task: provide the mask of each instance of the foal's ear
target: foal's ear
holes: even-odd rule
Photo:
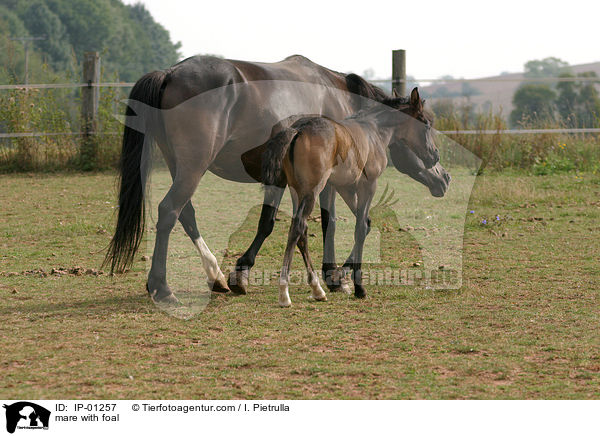
[[[423,104],[420,98],[420,97],[417,86],[412,91],[410,97],[410,103],[411,107],[415,109],[415,110],[422,111],[423,107]]]
[[[392,93],[392,97],[395,98],[399,98],[400,96],[397,90],[395,89],[397,88],[393,88]]]

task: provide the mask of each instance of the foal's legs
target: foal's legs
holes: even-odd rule
[[[310,257],[308,247],[307,226],[302,234],[299,239],[297,245],[303,257],[303,258],[307,272],[308,282],[311,287],[312,291],[311,298],[317,301],[327,301],[326,295],[320,284],[318,276],[314,270]]]
[[[284,192],[284,188],[281,188],[274,185],[266,185],[263,204],[260,217],[256,236],[247,251],[237,260],[235,270],[230,273],[228,283],[230,290],[237,294],[246,294],[247,292],[249,271],[254,265],[257,254],[265,240],[271,233],[274,226],[276,214]]]
[[[313,298],[323,300],[325,296],[323,291],[318,281],[318,277],[313,271],[308,254],[306,241],[299,244],[300,240],[307,231],[307,219],[313,209],[315,201],[315,195],[309,195],[303,196],[299,203],[296,192],[292,189],[290,189],[294,203],[299,204],[296,210],[290,226],[285,254],[280,276],[279,291],[279,304],[282,308],[291,306],[291,301],[289,295],[289,275],[293,252],[298,243],[307,262],[307,269],[309,273],[309,279],[313,288]]]

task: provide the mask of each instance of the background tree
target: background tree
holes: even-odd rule
[[[562,121],[566,127],[576,127],[577,123],[577,111],[578,89],[576,82],[572,81],[566,82],[558,82],[557,87],[558,95],[556,101],[556,106]],[[570,73],[563,73],[558,77],[565,78],[574,78],[575,76]]]
[[[510,121],[512,126],[518,126],[525,123],[530,124],[537,125],[554,120],[556,93],[551,87],[545,84],[527,84],[521,86],[515,93],[513,97],[513,102],[514,108],[510,115]]]
[[[600,100],[598,92],[594,82],[581,82],[579,93],[577,117],[579,122],[579,127],[594,127],[598,126],[600,118]],[[578,74],[578,77],[597,77],[596,72],[587,72]]]
[[[106,77],[117,78],[126,81],[134,81],[147,72],[168,67],[180,58],[180,43],[173,43],[167,30],[155,21],[142,4],[126,5],[119,0],[0,0],[0,40],[8,40],[12,36],[39,36],[44,34],[48,37],[43,41],[36,41],[30,55],[30,71],[32,77],[41,77],[37,72],[36,65],[42,65],[35,59],[44,59],[53,71],[68,77],[72,59],[81,60],[85,51],[97,51],[101,53],[103,70]],[[8,43],[8,49],[0,53],[0,78],[13,77],[17,81],[21,81],[22,48],[19,52],[19,43]]]
[[[473,86],[468,82],[463,82],[461,85],[461,95],[468,98],[475,95],[481,94],[480,90]]]
[[[533,78],[556,77],[563,73],[569,72],[569,64],[556,57],[548,57],[541,60],[534,60],[528,61],[525,65],[525,71],[524,73],[525,77]]]
[[[42,0],[38,0],[31,3],[22,16],[23,22],[27,29],[29,34],[35,36],[45,36],[46,39],[37,41],[35,45],[39,50],[50,65],[56,70],[66,69],[70,60],[71,50],[71,46],[67,37],[66,30],[59,17],[48,8]]]
[[[597,126],[600,115],[600,100],[597,88],[595,82],[587,81],[571,81],[567,82],[559,82],[557,86],[558,94],[556,101],[556,105],[562,121],[565,126],[573,128],[593,127]],[[574,78],[578,77],[585,78],[591,78],[598,77],[594,71],[579,73],[576,77],[572,74],[564,74],[560,77],[565,77]]]
[[[26,37],[31,36],[28,31],[23,22],[14,9],[11,9],[5,4],[6,0],[0,0],[0,47],[3,47],[0,51],[0,83],[14,83],[21,82],[24,78],[24,48],[22,42],[11,40],[11,37]],[[43,64],[40,53],[35,50],[30,50],[29,57],[29,76],[32,81],[43,76]]]

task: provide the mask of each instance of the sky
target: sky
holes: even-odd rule
[[[413,2],[370,0],[330,2],[323,0],[272,1],[166,0],[141,0],[156,20],[170,32],[173,41],[182,43],[181,51],[184,57],[200,54],[218,54],[227,58],[253,61],[274,62],[293,54],[301,54],[322,65],[335,70],[361,74],[371,68],[377,78],[391,77],[391,50],[404,48],[407,52],[407,74],[420,79],[431,79],[446,75],[469,78],[497,75],[503,72],[520,72],[528,60],[555,56],[573,65],[600,61],[600,37],[597,20],[600,15],[600,3],[595,0],[546,1],[504,0],[500,2],[418,0]],[[130,5],[141,1],[125,0]]]

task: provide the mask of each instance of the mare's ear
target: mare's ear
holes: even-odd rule
[[[423,103],[420,97],[417,86],[412,91],[410,97],[410,104],[413,109],[418,111],[422,111],[423,109]]]

